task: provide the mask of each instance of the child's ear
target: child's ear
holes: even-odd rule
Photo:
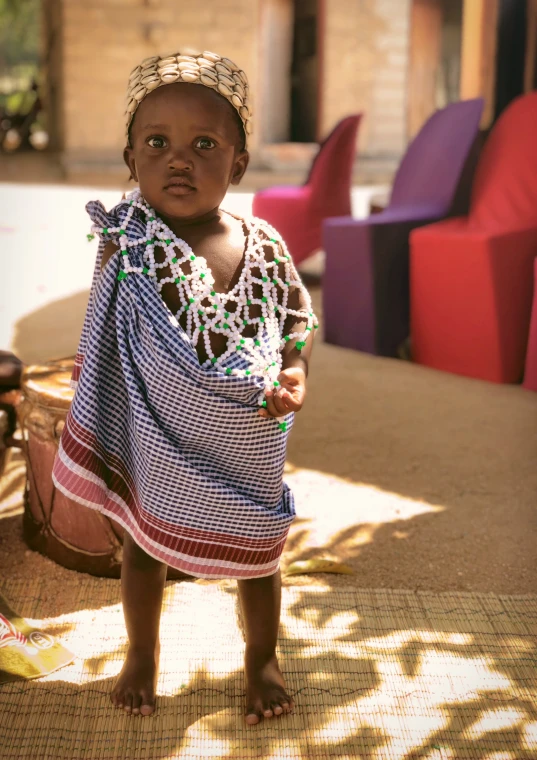
[[[245,173],[248,166],[250,157],[248,152],[246,151],[241,151],[235,159],[235,162],[233,168],[231,180],[231,185],[238,185],[242,179]]]
[[[131,175],[130,179],[138,180],[135,161],[132,148],[128,146],[124,148],[123,157],[125,163],[129,169]]]

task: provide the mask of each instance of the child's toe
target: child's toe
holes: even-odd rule
[[[147,716],[151,715],[154,711],[155,707],[154,704],[144,703],[141,705],[140,712],[142,716]]]
[[[250,704],[247,708],[245,715],[245,722],[249,725],[254,725],[260,722],[262,715],[262,706],[258,705]]]
[[[142,691],[141,696],[141,701],[140,712],[143,716],[147,716],[153,713],[155,708],[155,699],[153,695],[146,692]]]
[[[124,704],[124,695],[123,691],[118,689],[114,689],[110,694],[110,698],[114,706],[118,708],[123,708]]]

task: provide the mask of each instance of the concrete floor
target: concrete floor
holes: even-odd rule
[[[122,188],[108,189],[45,184],[0,183],[0,247],[3,261],[7,262],[0,279],[0,347],[14,351],[24,362],[31,363],[74,354],[80,332],[97,249],[97,239],[88,244],[86,236],[91,224],[84,205],[90,200],[100,199],[108,209],[121,200]],[[354,187],[352,195],[354,217],[364,217],[368,211],[370,198],[384,187]],[[227,209],[240,215],[250,215],[253,192],[230,192],[223,205]],[[63,328],[60,333],[52,328],[60,319]]]
[[[319,334],[311,369],[307,404],[299,416],[290,442],[287,478],[296,495],[298,517],[292,528],[283,559],[284,568],[294,560],[321,557],[347,562],[355,570],[352,576],[292,576],[286,582],[297,584],[351,585],[443,591],[456,590],[519,594],[535,593],[537,589],[537,481],[536,454],[537,395],[518,386],[500,386],[440,373],[402,361],[374,357],[326,345]],[[0,287],[0,347],[14,349],[26,363],[75,353],[95,256],[95,243],[86,243],[88,222],[83,203],[99,196],[107,207],[118,201],[120,192],[58,186],[5,185],[0,186],[0,247],[5,265]],[[48,573],[65,582],[73,575],[25,548],[21,535],[22,465],[14,460],[0,486],[0,571],[23,578]],[[239,213],[248,213],[252,194],[230,194],[226,206]],[[372,188],[357,188],[353,194],[355,215],[364,215]],[[322,316],[320,289],[312,289],[316,311]]]

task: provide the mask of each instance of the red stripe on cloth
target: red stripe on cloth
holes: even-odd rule
[[[136,506],[136,496],[135,491],[131,490],[122,475],[112,469],[104,457],[98,455],[95,451],[77,440],[71,432],[70,425],[72,418],[69,414],[61,438],[61,445],[67,456],[71,460],[77,465],[83,468],[104,482],[106,488],[114,492],[131,510]],[[83,478],[84,483],[88,482],[88,478]],[[79,474],[73,471],[74,476]]]
[[[214,577],[213,572],[224,572],[223,577],[252,577],[250,572],[257,567],[275,564],[276,569],[288,532],[288,526],[276,537],[258,539],[213,531],[206,531],[169,523],[148,514],[140,505],[135,489],[128,484],[122,473],[132,482],[121,459],[97,446],[93,435],[68,415],[61,441],[61,446],[70,460],[101,481],[102,485],[72,469],[57,456],[54,468],[54,478],[75,499],[80,498],[94,508],[129,526],[137,542],[151,554],[162,554],[162,559],[173,567],[198,575],[202,570],[206,577]],[[223,567],[222,563],[232,563],[244,566],[244,572]],[[209,560],[211,565],[202,565],[195,561],[202,559]],[[120,504],[110,496],[110,491],[119,498]],[[84,443],[73,436],[72,427],[79,439],[85,439]],[[179,558],[177,554],[187,555],[189,559]],[[259,571],[260,575],[271,574],[265,570]],[[161,546],[163,550],[155,550],[154,544]],[[93,440],[94,448],[86,444]],[[96,448],[102,449],[98,454]]]
[[[65,427],[69,430],[69,435],[77,439],[77,443],[85,444],[86,448],[103,461],[107,467],[116,471],[124,482],[126,486],[130,491],[134,500],[138,502],[136,494],[136,486],[133,479],[123,461],[119,456],[109,452],[100,444],[95,435],[82,426],[71,414],[68,414]],[[100,472],[90,467],[86,468],[101,478]],[[108,487],[119,495],[121,495],[121,491],[117,491],[109,485],[107,480],[103,478]],[[63,432],[62,434],[62,444],[63,442]]]
[[[171,533],[179,532],[184,536],[192,540],[203,539],[218,542],[222,542],[226,541],[230,543],[238,544],[244,547],[271,548],[275,542],[280,540],[280,535],[257,539],[251,537],[238,535],[231,533],[211,531],[200,529],[191,528],[183,525],[178,526],[174,523],[170,523],[147,512],[141,508],[148,523],[157,530],[160,529],[167,530]]]
[[[106,501],[106,491],[100,484],[88,479],[83,478],[80,474],[76,473],[67,466],[58,455],[55,461],[54,466],[53,473],[56,483],[72,497],[81,499],[94,505],[94,509],[101,509],[104,505]]]
[[[279,569],[279,556],[270,564],[263,566],[250,565],[231,568],[227,565],[214,562],[209,565],[196,562],[194,558],[187,559],[174,557],[161,549],[149,543],[146,536],[134,526],[131,532],[135,541],[150,555],[171,566],[188,574],[198,577],[210,579],[233,578],[243,578],[248,579],[256,577],[265,577],[273,574]]]
[[[80,377],[84,358],[84,355],[78,352],[75,357],[74,364],[71,377],[71,380],[77,383]]]
[[[63,433],[62,444],[64,449],[71,459],[103,480],[111,490],[127,503],[132,511],[135,503],[137,510],[147,526],[147,530],[151,529],[158,535],[165,534],[186,539],[240,546],[245,549],[264,550],[270,551],[281,539],[281,533],[275,536],[259,538],[253,538],[220,531],[210,531],[192,528],[176,523],[171,523],[148,512],[140,503],[136,493],[135,485],[121,459],[107,452],[99,445],[94,436],[69,415],[66,425],[69,436],[71,426],[78,439],[85,438],[91,453],[86,459],[84,463],[75,458],[78,442],[68,448],[64,444]],[[102,462],[108,462],[110,466],[119,471],[121,475],[112,471],[108,479],[102,476]],[[129,490],[132,495],[131,499],[127,500],[124,495],[125,488]],[[124,488],[119,489],[109,483],[115,484],[116,482],[124,483]],[[100,458],[93,456],[94,451],[98,451]]]

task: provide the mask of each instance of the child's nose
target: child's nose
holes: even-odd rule
[[[171,153],[169,157],[169,166],[170,170],[192,170],[194,165],[192,157],[187,148],[176,148]]]

